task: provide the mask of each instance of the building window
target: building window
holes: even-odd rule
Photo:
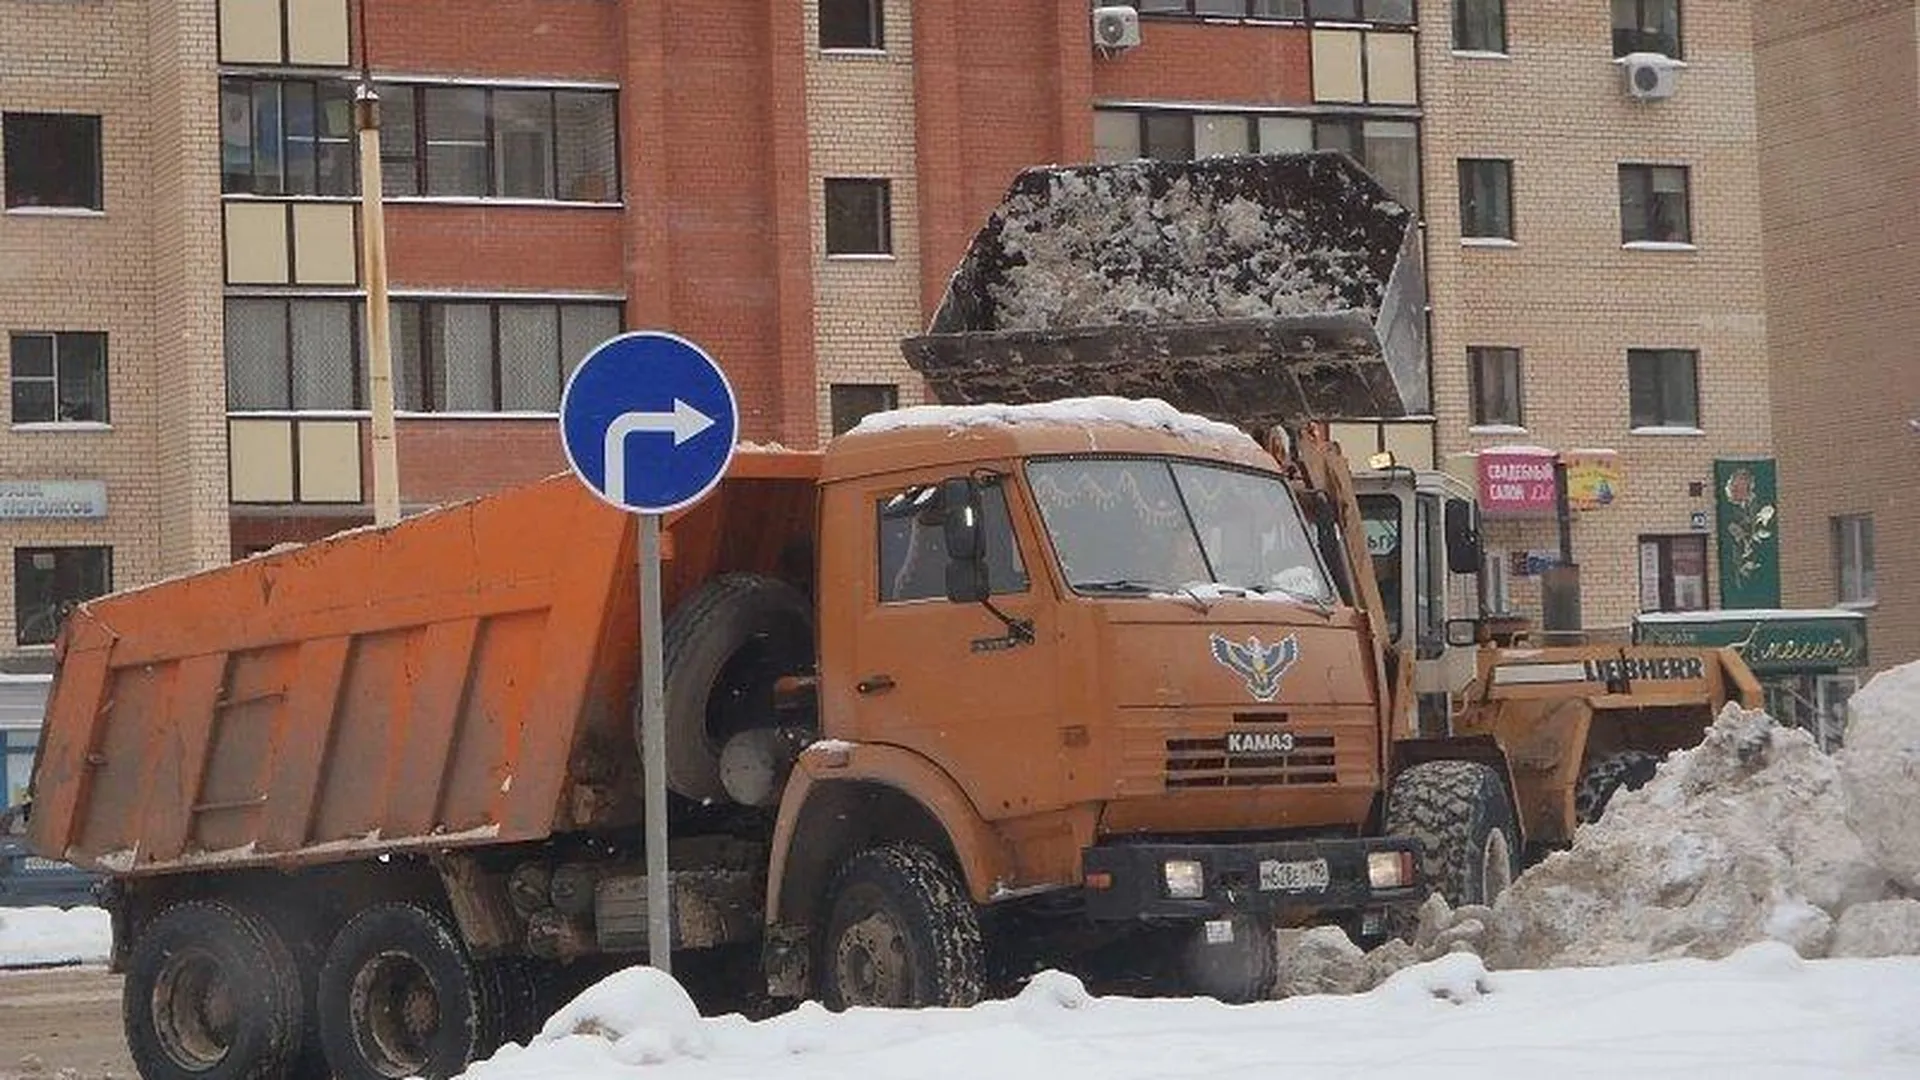
[[[1707,606],[1707,538],[1702,534],[1639,537],[1641,611],[1687,611],[1704,610]]]
[[[824,183],[826,250],[828,255],[879,255],[891,253],[890,181],[882,179],[827,179]]]
[[[1473,424],[1478,425],[1524,426],[1522,399],[1522,366],[1520,349],[1505,347],[1469,347],[1468,352],[1469,372],[1473,398]]]
[[[1463,237],[1513,239],[1515,234],[1513,220],[1511,162],[1506,160],[1478,159],[1461,159],[1458,163],[1461,226]]]
[[[459,412],[475,413],[556,412],[567,375],[592,349],[620,332],[622,305],[605,302],[551,303],[519,301],[398,301],[393,302],[391,313],[392,349],[397,410],[432,413]]]
[[[1507,47],[1504,8],[1504,0],[1454,0],[1453,15],[1453,48],[1458,51],[1504,53]]]
[[[877,50],[884,49],[883,0],[819,0],[820,47],[824,50],[840,49]]]
[[[81,602],[106,594],[111,589],[111,547],[16,547],[14,554],[15,627],[17,644],[24,646],[51,644],[68,613]]]
[[[341,80],[277,80],[228,77],[221,81],[221,131],[224,192],[264,195],[308,195],[349,196],[358,191],[351,87]]]
[[[1697,429],[1700,425],[1697,374],[1697,352],[1692,350],[1664,349],[1660,350],[1630,350],[1628,354],[1631,427],[1635,429],[1658,428]]]
[[[361,301],[325,298],[229,298],[225,305],[225,339],[229,410],[238,411],[319,411],[364,409],[367,398],[363,357]]]
[[[35,207],[102,209],[101,119],[96,115],[29,113],[0,114],[0,128],[4,128],[5,200],[6,208]]]
[[[898,388],[891,384],[833,384],[830,388],[830,408],[832,433],[837,436],[851,429],[865,416],[894,409],[898,403]]]
[[[1689,167],[1624,164],[1619,166],[1620,207],[1623,242],[1691,243],[1689,203]]]
[[[490,197],[611,203],[619,199],[615,105],[613,92],[492,88],[468,86],[388,86],[380,88],[382,103],[381,149],[384,193],[391,196]]]
[[[940,513],[928,506],[938,489],[922,486],[903,491],[877,502],[880,600],[885,604],[946,597],[947,551]],[[993,483],[981,489],[982,532],[991,594],[1027,592],[1029,581],[1010,520],[1004,487]]]
[[[1372,174],[1395,199],[1412,208],[1420,206],[1418,125],[1408,121],[1366,119],[1358,117],[1318,117],[1173,111],[1097,110],[1095,114],[1094,140],[1097,161],[1108,162],[1147,158],[1157,160],[1184,160],[1217,155],[1324,150],[1344,150]]]
[[[53,333],[14,333],[10,338],[12,423],[104,423],[108,421],[107,334],[94,332],[61,332]]]
[[[1873,520],[1871,515],[1835,516],[1830,519],[1837,591],[1836,600],[1843,604],[1870,604],[1876,601],[1874,554]]]
[[[1656,53],[1676,59],[1682,58],[1680,0],[1612,0],[1613,51],[1615,58],[1638,52]]]
[[[1303,20],[1338,22],[1367,22],[1410,26],[1414,21],[1414,0],[1136,0],[1135,5],[1143,14],[1190,15],[1204,17]]]

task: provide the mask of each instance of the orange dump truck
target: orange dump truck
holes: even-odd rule
[[[743,450],[711,497],[666,519],[663,609],[675,972],[702,994],[742,976],[776,998],[816,996],[831,1006],[966,1004],[1043,962],[1116,964],[1121,976],[1175,974],[1191,989],[1235,1000],[1264,994],[1273,975],[1273,926],[1335,921],[1364,936],[1425,898],[1422,865],[1469,866],[1492,881],[1509,873],[1513,807],[1497,770],[1467,761],[1429,761],[1388,776],[1396,715],[1376,626],[1380,601],[1310,477],[1235,428],[1153,403],[1107,397],[1031,405],[912,409],[871,417],[818,454]],[[538,1021],[557,981],[645,955],[647,922],[635,692],[639,646],[634,524],[566,476],[85,604],[65,625],[32,794],[31,841],[39,851],[107,872],[130,1050],[146,1078],[443,1077]],[[1392,383],[1365,358],[1365,320],[1321,319],[1295,334],[1276,325],[1227,329],[1260,364],[1315,334],[1342,347],[1326,364],[1377,390]],[[1370,185],[1358,205],[1392,208],[1373,288],[1398,272],[1411,219]]]

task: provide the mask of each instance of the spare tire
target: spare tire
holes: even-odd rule
[[[798,590],[776,579],[751,573],[731,573],[710,580],[674,609],[663,625],[664,699],[667,721],[666,786],[676,794],[699,802],[728,799],[721,781],[720,754],[728,737],[774,721],[773,689],[779,677],[811,669],[814,662],[814,634],[810,604]],[[634,725],[636,745],[642,745],[640,704],[636,694]]]

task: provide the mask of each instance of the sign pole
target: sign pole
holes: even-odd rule
[[[642,736],[649,963],[663,973],[672,974],[672,928],[668,846],[662,624],[660,515],[644,513],[638,515],[641,628],[641,664]]]

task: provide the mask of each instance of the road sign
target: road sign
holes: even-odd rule
[[[731,460],[738,429],[737,403],[725,374],[705,351],[678,335],[657,331],[638,331],[618,335],[594,349],[570,375],[561,399],[562,440],[572,470],[601,498],[623,509],[644,514],[664,514],[697,502],[717,484]]]
[[[730,463],[738,432],[738,406],[725,374],[708,354],[690,341],[665,331],[624,332],[593,349],[569,377],[561,398],[561,436],[571,469],[600,499],[639,516],[638,556],[641,645],[640,712],[649,963],[671,975],[671,902],[667,847],[666,748],[660,566],[660,517],[702,499],[720,480]]]

